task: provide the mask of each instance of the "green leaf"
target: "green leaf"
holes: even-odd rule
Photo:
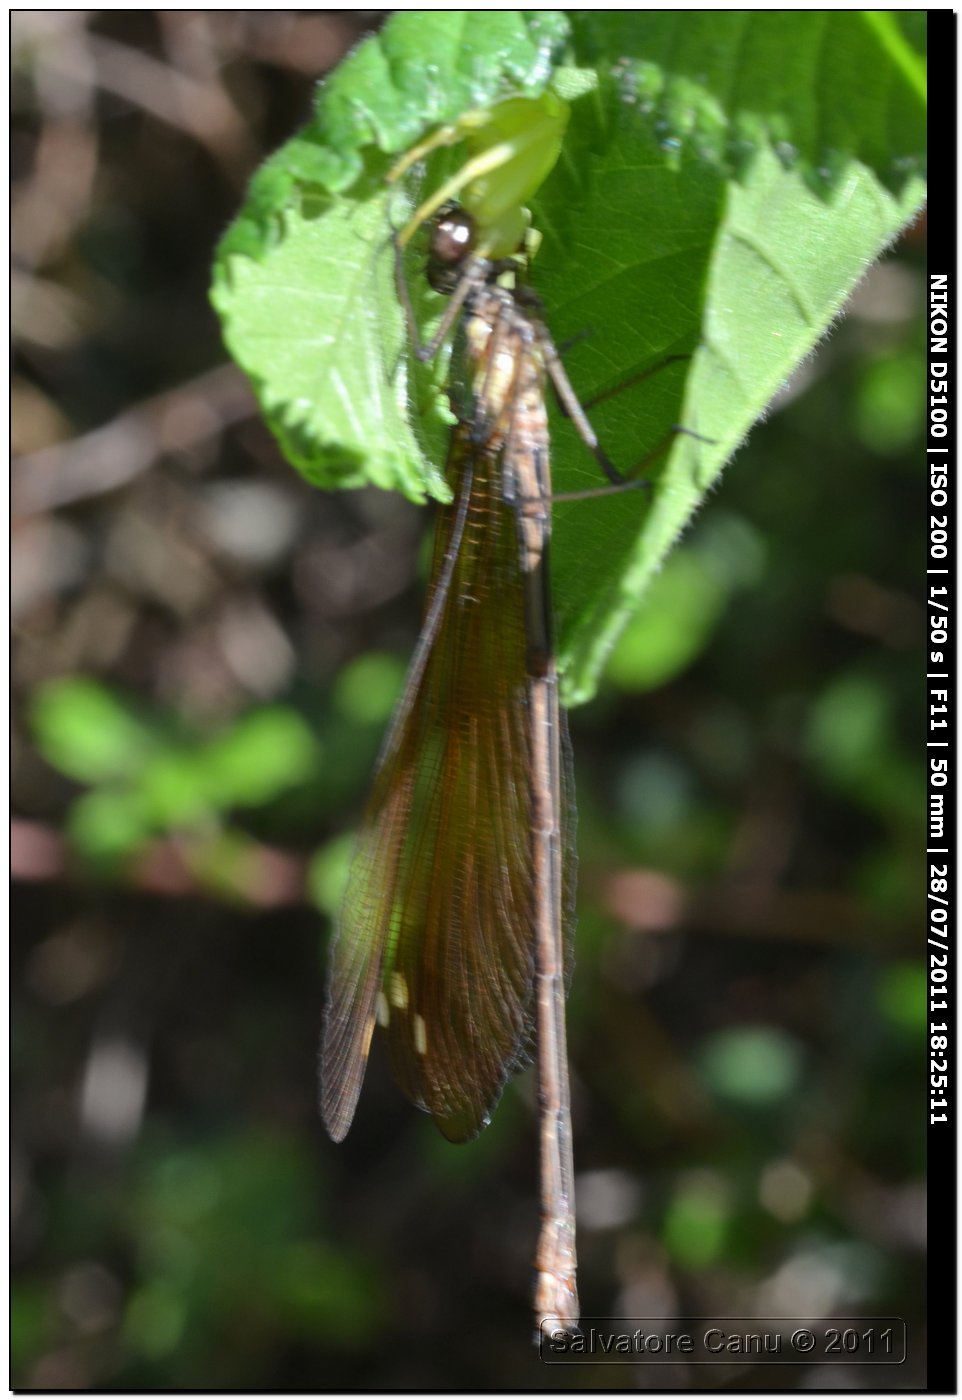
[[[69,677],[49,683],[35,694],[31,709],[31,722],[40,752],[53,767],[79,782],[94,783],[133,778],[145,762],[160,746],[160,739],[126,704],[95,681],[81,677]]]
[[[210,792],[206,774],[196,752],[187,747],[160,754],[145,766],[135,787],[135,793],[151,829],[160,832],[206,823],[213,817],[216,804]]]
[[[230,729],[207,744],[186,744],[177,749],[161,753],[145,765],[135,788],[151,828],[162,831],[209,822],[232,806],[260,806],[308,779],[317,757],[317,744],[306,723],[295,711],[283,706],[260,707],[236,721]]]
[[[916,392],[918,384],[926,378],[924,351],[914,348],[908,351],[878,357],[866,367],[855,405],[856,432],[859,438],[873,453],[894,456],[906,449],[920,430],[925,412],[925,401]]]
[[[830,787],[847,793],[864,808],[875,811],[900,825],[918,819],[924,801],[923,778],[919,768],[901,754],[896,736],[894,699],[881,678],[866,668],[858,667],[841,672],[815,699],[809,712],[806,730],[806,751],[814,769]]]
[[[91,865],[113,867],[135,852],[151,832],[151,822],[138,795],[129,792],[100,789],[82,795],[71,806],[67,820],[67,830],[72,845]]]
[[[237,720],[227,732],[206,743],[168,737],[161,722],[138,718],[124,702],[94,681],[78,677],[54,682],[41,689],[32,700],[31,720],[41,752],[53,766],[72,778],[96,788],[73,803],[68,824],[72,840],[82,855],[95,862],[113,862],[134,851],[149,834],[199,826],[216,828],[221,812],[233,806],[261,806],[309,778],[318,758],[318,745],[306,722],[292,709],[279,705],[260,708]]]
[[[605,678],[626,691],[654,689],[668,682],[694,661],[708,642],[714,627],[725,610],[735,590],[758,581],[762,565],[762,545],[755,535],[740,521],[716,512],[708,529],[702,528],[688,548],[672,553],[646,593],[642,606],[625,628],[607,661]]]
[[[343,668],[337,678],[332,699],[335,707],[342,716],[350,717],[355,723],[380,725],[388,720],[401,693],[404,679],[404,667],[396,656],[378,652],[360,656]]]
[[[648,510],[633,496],[560,506],[556,512],[553,574],[561,665],[569,701],[589,698],[607,652],[663,560],[727,461],[787,378],[823,335],[860,277],[915,209],[922,188],[911,180],[897,199],[856,161],[847,164],[845,179],[826,190],[814,190],[803,168],[787,169],[769,147],[760,146],[740,179],[721,182],[718,168],[683,149],[672,172],[634,108],[618,111],[606,158],[567,166],[545,185],[537,212],[547,229],[536,272],[555,336],[562,341],[586,325],[596,332],[565,359],[576,390],[587,400],[640,369],[688,348],[694,352],[685,374],[677,364],[591,413],[593,424],[609,454],[624,471],[680,424],[711,441],[678,434],[666,457],[652,469],[653,498]],[[561,492],[585,486],[592,459],[574,475],[577,450],[569,424],[555,424],[556,485]],[[577,204],[582,214],[567,260],[553,245],[565,209]],[[607,253],[611,227],[621,228],[620,241]],[[574,169],[579,177],[564,191],[562,177]],[[579,131],[575,104],[569,139]]]
[[[187,1306],[180,1289],[165,1280],[149,1280],[133,1291],[126,1307],[123,1330],[124,1342],[136,1356],[157,1360],[163,1358],[180,1344],[187,1321]]]
[[[262,805],[307,779],[317,759],[317,743],[306,722],[292,709],[278,705],[258,709],[243,717],[199,755],[198,766],[202,769],[205,792],[218,807]]]
[[[9,1334],[10,1338],[11,1368],[14,1374],[26,1367],[51,1344],[50,1340],[57,1332],[56,1302],[48,1286],[42,1281],[22,1277],[11,1281]]]
[[[310,901],[322,912],[333,918],[339,910],[347,883],[348,869],[355,845],[355,833],[350,832],[327,843],[315,853],[309,865],[306,884]]]
[[[532,273],[556,341],[582,336],[565,358],[574,387],[585,402],[635,376],[632,388],[599,404],[591,418],[609,456],[625,471],[644,463],[653,491],[558,506],[552,559],[560,662],[569,703],[589,697],[609,648],[663,559],[727,461],[791,372],[825,333],[860,276],[920,205],[924,151],[924,18],[890,12],[591,12],[573,14],[567,51],[564,23],[551,14],[404,12],[358,50],[324,88],[312,126],[269,162],[218,255],[213,292],[229,347],[254,380],[269,422],[293,463],[314,483],[396,485],[414,499],[445,494],[440,472],[445,447],[437,391],[444,366],[409,371],[387,237],[409,208],[383,184],[392,156],[440,124],[511,93],[538,97],[564,63],[593,71],[595,81],[574,85],[561,159],[530,204],[542,242]],[[569,423],[554,414],[555,489],[562,493],[595,484],[595,467]],[[412,256],[416,309],[423,324],[439,313],[440,301],[424,290]],[[426,183],[433,189],[460,159],[455,148],[430,157]]]
[[[412,146],[427,130],[510,95],[541,95],[568,25],[559,13],[475,12],[397,13],[377,36],[362,43],[319,90],[313,121],[264,165],[253,180],[246,204],[218,247],[212,294],[230,351],[253,380],[264,412],[288,459],[314,484],[394,487],[421,502],[426,491],[444,500],[443,440],[437,435],[424,455],[409,417],[404,325],[394,292],[393,255],[389,240],[392,200],[384,179],[394,155]]]
[[[316,1167],[301,1146],[283,1136],[250,1129],[242,1134],[220,1134],[214,1129],[195,1145],[153,1143],[142,1164],[135,1162],[123,1203],[134,1248],[133,1284],[124,1320],[125,1341],[137,1356],[160,1357],[177,1345],[195,1355],[198,1336],[206,1337],[212,1318],[252,1318],[256,1336],[281,1335],[290,1328],[337,1346],[356,1343],[363,1323],[383,1326],[386,1303],[376,1277],[352,1254],[324,1244],[318,1211],[325,1192]]]
[[[700,1056],[704,1078],[719,1095],[744,1105],[763,1106],[785,1098],[796,1087],[802,1071],[801,1051],[797,1043],[778,1028],[743,1026],[720,1031],[704,1043]]]
[[[245,206],[221,243],[219,258],[238,252],[253,258],[268,252],[278,234],[277,216],[298,204],[304,192],[338,194],[360,183],[374,189],[388,163],[376,157],[404,152],[431,128],[457,120],[466,110],[484,108],[507,96],[539,96],[568,32],[568,22],[560,12],[410,12],[396,13],[377,35],[360,43],[318,90],[312,121],[265,164],[253,179]]]
[[[879,976],[876,995],[878,1004],[887,1020],[902,1030],[920,1036],[924,1033],[927,1022],[927,995],[928,985],[927,968],[922,961],[906,962],[895,963],[884,969]]]
[[[799,164],[814,181],[837,181],[843,166],[854,159],[871,168],[882,183],[897,192],[909,173],[921,171],[926,87],[924,55],[926,28],[923,15],[900,12],[745,10],[653,11],[579,11],[573,15],[573,45],[580,63],[602,62],[614,56],[627,95],[633,91],[667,135],[693,140],[739,169],[761,141],[773,145],[783,160]]]
[[[732,1209],[724,1183],[711,1172],[693,1173],[680,1185],[666,1209],[662,1226],[662,1241],[670,1256],[686,1268],[702,1269],[714,1262],[721,1252],[729,1232]]]

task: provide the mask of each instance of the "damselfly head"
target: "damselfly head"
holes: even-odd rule
[[[430,285],[437,292],[447,295],[453,293],[460,278],[464,263],[474,250],[475,240],[475,220],[460,206],[452,202],[442,207],[433,220],[429,249],[427,276]]]

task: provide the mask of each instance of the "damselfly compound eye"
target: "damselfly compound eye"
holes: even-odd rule
[[[435,291],[448,295],[453,292],[462,274],[464,261],[473,250],[475,239],[475,222],[467,212],[459,206],[450,204],[440,210],[434,221],[429,248],[427,275],[429,283]]]

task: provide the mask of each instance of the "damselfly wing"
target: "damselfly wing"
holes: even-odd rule
[[[393,1073],[404,1091],[453,1142],[470,1139],[488,1122],[508,1076],[530,1059],[534,1032],[539,919],[551,919],[558,943],[571,946],[574,863],[570,760],[564,719],[558,708],[547,593],[550,482],[544,390],[546,336],[536,316],[509,290],[493,284],[500,264],[475,266],[468,284],[436,275],[444,290],[462,289],[461,331],[468,374],[466,401],[452,435],[446,475],[454,500],[439,512],[424,625],[399,706],[385,741],[358,834],[332,955],[322,1052],[322,1115],[332,1137],[340,1141],[350,1128],[375,1027],[385,1032]],[[466,247],[456,238],[445,246],[442,263],[468,259]],[[442,218],[436,240],[451,236]]]

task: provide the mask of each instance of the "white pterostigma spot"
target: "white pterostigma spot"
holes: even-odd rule
[[[382,1027],[386,1027],[389,1023],[389,1009],[387,999],[382,991],[377,994],[377,1004],[376,1017],[377,1021]]]
[[[425,1019],[419,1014],[415,1013],[413,1017],[413,1032],[415,1049],[419,1055],[425,1055],[427,1050],[427,1033]]]

